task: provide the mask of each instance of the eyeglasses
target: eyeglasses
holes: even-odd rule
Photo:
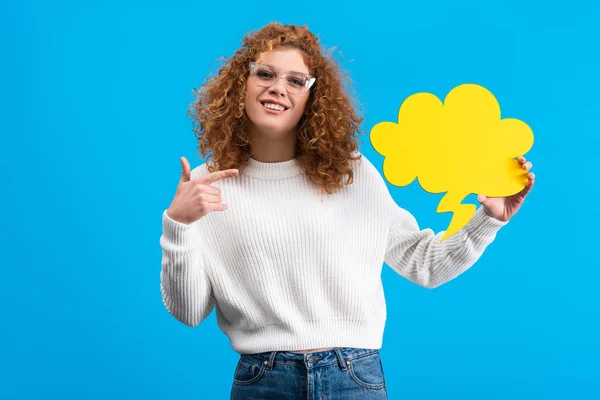
[[[316,78],[310,75],[296,72],[290,72],[280,75],[276,69],[266,64],[260,64],[252,62],[250,64],[250,75],[259,86],[264,87],[269,87],[275,84],[280,78],[284,79],[286,90],[292,94],[297,94],[308,91],[315,82]]]

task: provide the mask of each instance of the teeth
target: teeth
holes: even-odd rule
[[[267,108],[283,111],[285,108],[279,105],[274,104],[270,103],[266,103],[263,105]]]

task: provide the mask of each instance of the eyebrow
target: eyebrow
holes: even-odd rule
[[[300,74],[305,75],[311,75],[308,73],[301,72],[295,71],[288,71],[288,72]],[[261,64],[266,65],[278,71],[279,71],[276,67],[270,64],[266,63],[258,63]]]

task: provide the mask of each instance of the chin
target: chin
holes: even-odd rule
[[[247,120],[257,131],[270,136],[277,137],[281,137],[294,130],[295,124],[291,124],[292,121],[288,121],[280,119],[273,118],[269,118],[269,116],[260,115],[256,115],[253,113],[246,113]]]
[[[257,127],[259,131],[263,132],[270,135],[282,136],[283,135],[291,130],[291,128],[287,126],[283,126],[280,124],[256,124]]]

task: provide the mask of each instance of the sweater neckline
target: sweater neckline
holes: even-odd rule
[[[303,171],[301,166],[297,157],[289,160],[278,162],[262,162],[250,157],[247,162],[245,169],[239,173],[252,177],[267,180],[272,180],[289,178],[301,175]]]

